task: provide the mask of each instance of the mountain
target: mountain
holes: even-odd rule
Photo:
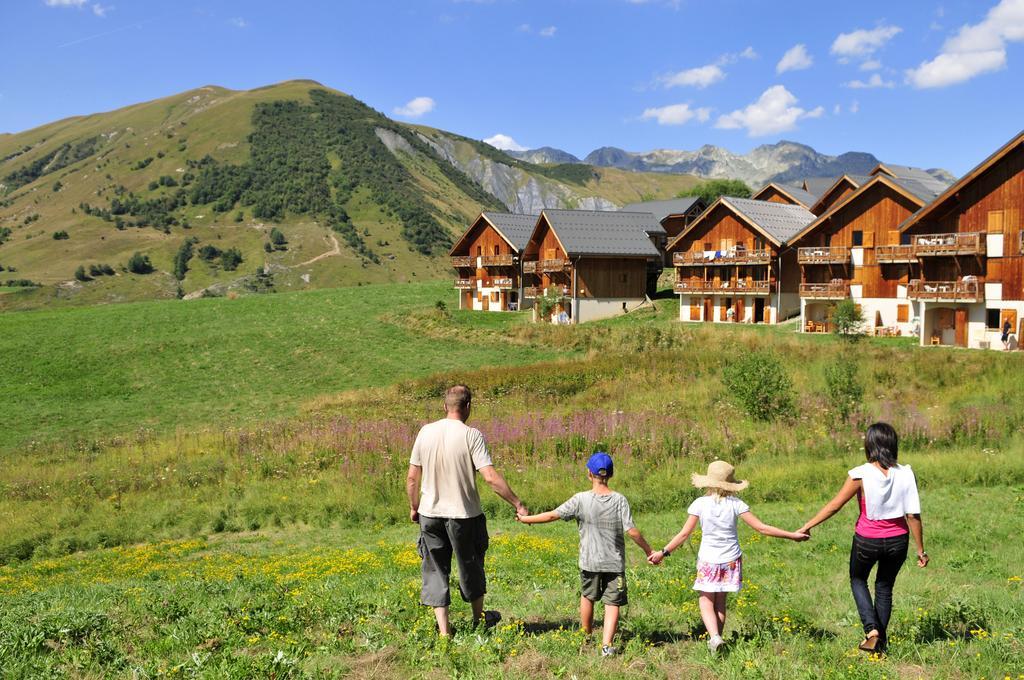
[[[614,167],[630,171],[691,174],[705,178],[728,178],[741,179],[755,189],[771,181],[792,182],[815,177],[832,177],[844,174],[866,174],[881,161],[871,153],[849,152],[834,156],[819,153],[809,146],[790,141],[781,141],[775,144],[761,145],[745,155],[736,154],[717,146],[705,145],[694,151],[662,149],[646,152],[630,152],[614,147],[604,147],[594,150],[583,159],[584,163],[601,167]],[[943,169],[929,169],[929,173],[947,183],[954,181],[954,177]]]
[[[628,172],[573,163],[539,165],[512,157],[484,143],[430,127],[396,122],[348,95],[309,81],[292,81],[246,91],[209,86],[108,112],[70,118],[27,131],[0,136],[0,308],[321,287],[449,276],[447,252],[453,240],[482,209],[535,213],[546,207],[611,209],[643,198],[669,198],[698,181],[689,176]],[[141,258],[148,257],[153,273],[133,273],[127,265],[134,253],[138,272],[147,269]]]
[[[580,159],[569,153],[553,147],[546,146],[540,148],[522,151],[518,151],[506,150],[505,153],[514,158],[536,164],[552,164],[581,163]]]

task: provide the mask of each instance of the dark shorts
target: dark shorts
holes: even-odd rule
[[[623,606],[628,603],[626,579],[623,572],[593,572],[581,570],[580,574],[581,582],[581,595],[592,602],[602,601],[606,605]]]
[[[420,534],[417,547],[421,560],[422,587],[421,594],[421,604],[433,607],[441,607],[450,605],[450,589],[449,582],[453,554],[458,566],[460,593],[464,601],[471,602],[486,594],[486,581],[484,569],[484,559],[489,543],[485,516],[481,514],[475,518],[461,519],[433,518],[420,515]]]

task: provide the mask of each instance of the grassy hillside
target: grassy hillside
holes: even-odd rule
[[[1016,397],[1023,358],[1018,354],[917,347],[897,339],[874,338],[855,343],[789,333],[787,328],[705,327],[672,323],[673,305],[579,328],[523,324],[513,314],[442,314],[433,303],[449,290],[428,285],[378,287],[187,303],[150,303],[15,314],[0,356],[41,358],[0,363],[8,425],[29,420],[37,432],[63,441],[6,451],[0,475],[0,665],[9,677],[187,674],[222,677],[538,677],[909,678],[1018,677],[1024,655],[1024,553],[1015,532],[1024,519],[1024,443]],[[800,546],[741,531],[746,588],[730,601],[727,653],[708,657],[692,591],[693,553],[683,547],[660,569],[647,568],[629,545],[630,606],[624,611],[622,657],[606,661],[575,627],[578,582],[575,527],[564,523],[528,528],[513,523],[510,509],[488,490],[481,495],[492,535],[488,605],[505,613],[503,625],[490,633],[470,630],[464,603],[453,604],[458,634],[449,645],[436,642],[429,612],[418,605],[418,559],[402,486],[408,453],[419,424],[437,415],[440,388],[463,379],[475,388],[473,424],[485,431],[496,462],[532,510],[548,510],[586,484],[581,461],[597,447],[616,456],[615,486],[629,497],[638,526],[656,546],[671,538],[694,494],[688,475],[717,456],[732,460],[752,486],[742,494],[764,521],[795,528],[836,490],[848,469],[863,460],[861,432],[876,417],[893,422],[901,435],[900,460],[913,464],[921,484],[926,537],[933,562],[925,571],[908,564],[898,580],[889,657],[870,658],[855,651],[860,632],[845,573],[854,513],[852,506]],[[724,380],[731,366],[756,350],[775,353],[792,383],[794,413],[774,422],[752,421]],[[863,392],[844,419],[829,394],[829,368],[848,364]],[[172,434],[130,433],[136,421],[189,424]],[[97,420],[109,437],[78,440]]]
[[[442,277],[448,269],[445,254],[451,241],[481,209],[503,209],[500,201],[433,150],[417,132],[430,129],[396,123],[353,98],[308,81],[293,81],[246,92],[210,86],[110,112],[72,118],[0,139],[0,284],[37,283],[45,287],[0,296],[0,309],[175,297],[206,290],[221,294],[232,288],[244,292],[240,279],[269,265],[284,288],[318,288]],[[572,166],[570,171],[521,163],[482,143],[455,136],[461,163],[484,157],[514,166],[524,179],[536,178],[550,195],[570,204],[579,197],[599,195],[620,204],[644,196],[667,197],[692,184],[694,178],[645,175]],[[193,258],[184,270],[174,262],[186,239],[222,250],[237,249],[243,259],[236,269]],[[155,272],[139,277],[124,269],[134,252],[148,254]],[[266,251],[274,227],[283,232],[288,244]],[[113,275],[88,277],[89,265],[110,265]],[[81,265],[87,275],[74,278]]]

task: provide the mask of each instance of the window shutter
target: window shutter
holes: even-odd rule
[[[1005,212],[1004,210],[990,210],[987,215],[987,233],[1003,233],[1004,228]]]
[[[897,306],[897,322],[902,322],[904,323],[909,321],[909,305],[901,304]]]

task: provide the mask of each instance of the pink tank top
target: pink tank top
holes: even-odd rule
[[[887,538],[907,534],[909,530],[905,517],[881,520],[871,520],[866,515],[866,507],[863,492],[859,490],[858,497],[860,512],[855,529],[857,534],[865,538]]]

